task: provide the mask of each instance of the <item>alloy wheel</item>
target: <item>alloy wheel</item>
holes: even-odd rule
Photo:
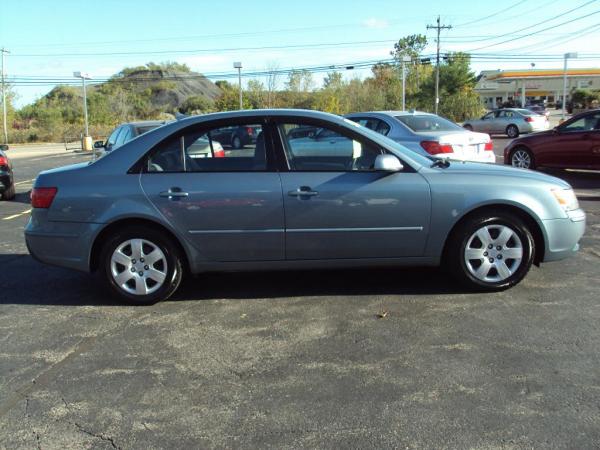
[[[161,249],[155,244],[145,239],[129,239],[118,246],[112,253],[110,263],[110,271],[114,281],[118,286],[126,292],[135,295],[146,295],[154,293],[164,284],[167,273],[167,260],[165,255]]]
[[[525,150],[516,150],[513,154],[511,158],[512,167],[523,168],[527,169],[531,167],[531,155]]]
[[[516,273],[521,265],[523,256],[523,246],[521,240],[515,231],[506,225],[495,224],[481,227],[469,238],[464,250],[464,261],[469,272],[480,281],[496,283],[504,281]]]

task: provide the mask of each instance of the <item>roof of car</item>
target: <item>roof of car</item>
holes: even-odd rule
[[[390,116],[409,115],[430,115],[434,116],[436,115],[428,112],[414,110],[384,110],[380,111],[359,112],[348,114],[349,115],[381,114]]]

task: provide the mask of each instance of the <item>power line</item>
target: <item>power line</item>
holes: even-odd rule
[[[501,42],[495,43],[472,49],[466,50],[466,52],[471,52],[488,48],[510,42],[534,35],[541,32],[568,24],[588,17],[595,14],[600,13],[600,11],[596,11],[568,21],[553,25],[540,30],[523,35],[519,37],[514,37]],[[596,1],[597,0],[591,0],[584,4],[546,20],[530,26],[501,35],[498,35],[497,38],[508,36],[518,32],[533,28],[545,23],[552,21],[558,18],[580,9]]]
[[[387,39],[383,40],[355,41],[327,43],[298,44],[271,46],[241,47],[215,48],[210,48],[183,50],[136,51],[128,52],[110,52],[88,53],[59,53],[37,54],[12,54],[16,57],[68,57],[91,56],[118,56],[164,54],[187,54],[213,52],[248,51],[259,50],[267,50],[290,49],[328,47],[333,47],[364,44],[383,43],[392,43],[397,41],[397,39]]]
[[[515,3],[501,10],[484,17],[471,21],[456,25],[453,26],[456,28],[463,27],[474,23],[478,23],[490,18],[495,17],[505,12],[526,2],[526,0],[520,0]]]

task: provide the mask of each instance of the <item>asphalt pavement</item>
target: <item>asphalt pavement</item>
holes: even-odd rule
[[[27,253],[22,234],[29,214],[28,192],[38,171],[87,159],[89,155],[38,147],[10,149],[19,193],[15,202],[0,202],[0,448],[92,449],[215,448],[436,448],[506,449],[557,448],[583,449],[600,448],[600,174],[596,172],[551,171],[572,183],[589,218],[580,253],[569,260],[534,267],[521,285],[499,294],[465,293],[437,269],[302,271],[204,275],[188,281],[172,300],[149,307],[124,306],[112,299],[92,276],[36,263]],[[497,156],[508,140],[495,138]]]

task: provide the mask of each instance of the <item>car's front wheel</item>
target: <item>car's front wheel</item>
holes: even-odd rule
[[[183,272],[182,259],[178,247],[167,237],[162,233],[150,227],[128,227],[110,237],[102,249],[101,258],[101,274],[111,291],[127,302],[140,305],[152,304],[170,297],[177,289],[181,281]]]
[[[465,220],[451,236],[445,263],[458,280],[469,288],[490,291],[506,289],[519,283],[529,271],[535,255],[535,247],[534,240],[530,231],[524,222],[518,217],[509,213],[502,212],[494,214],[481,214]]]

